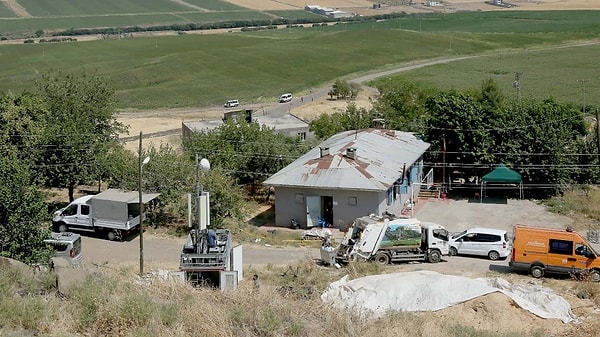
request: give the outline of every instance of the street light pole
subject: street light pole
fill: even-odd
[[[138,188],[139,210],[139,218],[140,240],[140,252],[139,262],[140,276],[143,276],[144,274],[143,240],[143,231],[144,233],[143,221],[144,205],[142,195],[142,167],[150,161],[150,157],[148,156],[142,160],[142,131],[140,131],[139,144],[139,165]]]

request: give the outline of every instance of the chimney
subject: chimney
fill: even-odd
[[[320,149],[320,158],[324,158],[322,157],[329,155],[329,148],[327,147],[322,147],[318,148]]]
[[[347,148],[346,151],[346,157],[355,160],[356,158],[356,148]]]

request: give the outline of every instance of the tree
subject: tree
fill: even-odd
[[[120,145],[118,139],[119,133],[126,131],[125,127],[116,120],[114,90],[108,79],[94,74],[59,74],[44,75],[36,84],[38,93],[44,105],[44,129],[39,141],[38,148],[43,149],[36,158],[37,170],[44,178],[47,185],[53,187],[68,188],[70,202],[74,199],[73,192],[76,185],[102,179],[107,169],[105,153]]]
[[[374,117],[371,113],[364,108],[357,108],[355,104],[352,102],[347,105],[346,111],[334,113],[329,115],[325,114],[320,115],[318,118],[310,122],[310,129],[318,139],[326,139],[338,133],[349,130],[356,130],[369,128]]]
[[[16,150],[5,147],[3,154],[0,158],[0,255],[29,263],[43,261],[47,261],[50,253],[42,241],[47,237],[48,233],[42,224],[46,214],[43,195],[34,183],[31,174],[27,166],[17,157]]]
[[[351,93],[351,88],[348,82],[341,80],[337,79],[339,80],[336,80],[332,87],[332,89],[330,95],[331,97],[335,96],[337,98],[336,99],[349,97]]]
[[[307,145],[297,137],[292,137],[278,133],[273,129],[254,122],[248,123],[242,120],[236,120],[230,119],[216,129],[210,131],[194,134],[191,139],[186,145],[186,151],[192,159],[197,154],[202,157],[210,160],[212,166],[220,169],[225,173],[232,175],[242,184],[257,182],[261,182],[269,176],[293,161],[308,149]]]

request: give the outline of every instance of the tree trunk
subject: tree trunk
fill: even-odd
[[[74,199],[74,186],[73,184],[69,184],[68,188],[69,202],[69,203],[73,201]]]

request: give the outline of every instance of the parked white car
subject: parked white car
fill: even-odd
[[[228,108],[237,107],[239,106],[239,101],[237,100],[228,100],[224,105],[224,107]]]
[[[462,232],[452,235],[449,241],[450,251],[450,255],[469,255],[486,256],[491,260],[504,259],[510,255],[510,244],[508,238],[507,231],[498,229],[488,228],[470,228]]]
[[[290,102],[291,101],[293,97],[291,93],[285,93],[287,94],[282,94],[279,99],[279,102],[282,103]]]

